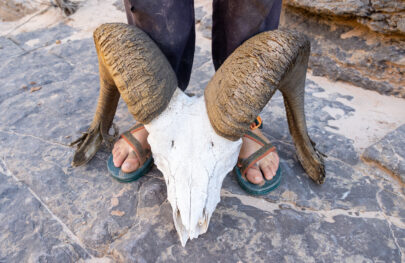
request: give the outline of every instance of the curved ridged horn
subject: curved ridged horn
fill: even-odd
[[[307,132],[304,110],[305,79],[310,49],[310,43],[304,35],[287,31],[275,30],[259,34],[246,41],[231,54],[219,69],[209,83],[205,91],[205,98],[209,119],[214,129],[219,135],[231,140],[236,140],[242,137],[248,130],[250,125],[259,114],[278,88],[282,92],[286,109],[290,132],[294,140],[299,160],[310,177],[319,184],[323,182],[325,173],[321,154],[314,148]]]
[[[130,112],[138,122],[146,124],[164,111],[177,87],[177,79],[172,68],[164,55],[146,33],[132,25],[120,23],[112,23],[99,26],[94,32],[94,40],[98,56],[100,80],[100,93],[96,112],[92,122],[87,132],[70,145],[79,145],[73,157],[72,166],[78,166],[83,165],[93,158],[103,141],[110,145],[112,141],[108,133],[114,118],[120,94],[126,103]]]
[[[177,80],[174,72],[172,68],[164,55],[157,46],[146,33],[134,26],[118,23],[113,23],[109,24],[103,24],[94,31],[94,39],[99,59],[99,63],[104,65],[107,74],[111,77],[127,105],[130,112],[137,121],[146,124],[161,113],[167,106],[177,86]]]
[[[236,140],[242,137],[248,130],[250,125],[268,102],[274,93],[280,86],[283,79],[289,74],[297,59],[298,53],[302,52],[309,53],[309,43],[304,38],[292,33],[276,30],[262,33],[248,40],[234,51],[223,64],[209,83],[205,91],[205,96],[208,114],[210,118],[212,125],[218,134],[231,140]]]

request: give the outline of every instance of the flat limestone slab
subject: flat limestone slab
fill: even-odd
[[[58,43],[49,40],[52,44],[9,56],[1,52],[0,77],[0,218],[9,223],[0,225],[0,261],[20,261],[35,252],[55,260],[67,256],[66,261],[105,260],[110,259],[116,262],[282,262],[306,262],[367,261],[403,262],[405,258],[405,198],[400,185],[382,170],[371,167],[360,159],[361,154],[353,140],[343,135],[333,121],[356,113],[358,109],[348,104],[354,98],[337,92],[328,94],[328,87],[308,78],[306,85],[306,109],[309,132],[319,149],[329,156],[326,162],[326,182],[321,186],[314,184],[305,174],[298,162],[287,128],[282,97],[277,93],[261,115],[264,120],[264,132],[276,146],[280,155],[284,176],[280,188],[261,198],[248,196],[238,185],[232,172],[225,179],[221,193],[222,199],[214,213],[207,233],[189,242],[186,247],[182,248],[173,224],[171,207],[167,200],[166,187],[161,173],[155,168],[139,181],[127,184],[120,183],[109,177],[106,165],[110,150],[103,148],[87,166],[73,169],[70,164],[74,149],[66,145],[86,129],[95,110],[99,87],[97,58],[91,37]],[[201,46],[196,49],[195,66],[189,92],[199,95],[213,72],[208,50]],[[121,102],[115,120],[122,132],[134,122]],[[43,226],[37,236],[32,237],[32,226],[14,227],[25,215],[35,215],[38,226]],[[59,31],[67,35],[75,33],[63,24],[48,30],[41,30],[30,35],[36,38]],[[17,37],[24,48],[33,39],[28,35]],[[13,47],[11,40],[0,38],[4,46]],[[33,86],[41,87],[38,91],[29,92]],[[6,246],[18,241],[21,246]],[[52,242],[40,238],[52,238]]]
[[[389,170],[393,175],[393,176],[398,177],[401,182],[405,184],[405,125],[403,125],[388,134],[378,142],[369,147],[364,151],[363,156],[365,159],[373,162]]]
[[[43,205],[37,197],[30,192],[27,186],[15,180],[12,176],[8,176],[3,173],[3,165],[0,161],[0,222],[0,262],[76,262],[82,260],[89,259],[92,257],[81,244],[70,235],[70,231],[52,214]]]

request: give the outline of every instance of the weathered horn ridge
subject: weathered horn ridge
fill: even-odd
[[[120,23],[111,23],[99,26],[94,32],[94,39],[99,59],[100,69],[107,78],[110,77],[113,81],[127,105],[130,112],[137,121],[146,124],[161,113],[167,106],[177,86],[177,80],[174,72],[172,68],[164,55],[157,46],[146,33],[132,25]]]
[[[310,44],[306,37],[301,34],[278,30],[274,30],[259,34],[246,41],[231,54],[217,72],[208,85],[205,91],[205,99],[208,113],[212,126],[219,135],[231,140],[236,140],[242,137],[247,131],[250,125],[268,102],[276,90],[279,89],[284,78],[291,72],[294,67],[298,57],[301,55],[308,57],[310,50]]]
[[[93,158],[103,142],[110,146],[115,138],[108,134],[114,118],[120,95],[122,96],[127,105],[130,112],[138,122],[147,124],[165,110],[177,86],[177,80],[175,74],[166,58],[153,41],[142,31],[134,26],[120,23],[100,25],[94,32],[94,38],[99,64],[100,86],[100,93],[96,112],[89,128],[81,137],[71,143],[71,146],[78,145],[72,161],[73,166],[83,165]]]
[[[237,140],[245,134],[253,121],[270,99],[278,88],[282,92],[290,131],[296,148],[298,158],[308,175],[316,182],[320,184],[324,182],[325,174],[323,156],[315,147],[308,135],[306,123],[304,106],[305,82],[310,49],[310,43],[304,35],[287,31],[276,30],[262,33],[248,40],[231,54],[214,76],[205,90],[205,100],[210,121],[215,131],[220,135],[231,140]]]

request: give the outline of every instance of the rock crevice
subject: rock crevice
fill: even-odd
[[[394,0],[390,1],[384,0],[352,0],[348,1],[344,0],[333,1],[329,0],[319,0],[315,1],[309,0],[284,0],[285,6],[289,6],[303,9],[313,14],[329,16],[335,16],[355,19],[359,23],[364,25],[376,32],[386,34],[398,34],[405,35],[405,2],[400,0]]]
[[[311,41],[311,55],[308,67],[313,70],[313,74],[317,76],[326,76],[331,79],[346,81],[363,88],[373,90],[382,94],[405,98],[405,91],[404,87],[405,79],[405,2],[401,1],[354,0],[348,1],[335,1],[323,0],[311,1],[285,0],[281,22],[281,28],[294,29],[307,35]]]

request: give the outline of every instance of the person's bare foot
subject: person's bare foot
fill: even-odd
[[[129,144],[125,140],[121,138],[121,139],[117,141],[114,145],[112,152],[113,156],[113,162],[116,167],[121,167],[121,170],[126,173],[129,173],[134,171],[140,167],[140,163],[135,153]],[[151,147],[147,141],[148,133],[145,128],[134,132],[132,134],[141,144],[144,149],[150,149]]]
[[[264,182],[264,178],[271,180],[275,175],[279,165],[279,158],[277,152],[272,152],[256,163],[259,165],[255,165],[248,169],[246,173],[246,177],[248,181],[254,184],[260,184]],[[262,147],[262,146],[249,138],[243,137],[243,142],[239,156],[239,158],[243,158],[243,159],[247,158]],[[269,142],[269,140],[261,133],[260,129],[256,129],[251,131],[262,138],[264,141]]]
[[[128,173],[132,172],[139,168],[140,164],[138,159],[131,147],[122,137],[121,139],[116,142],[112,151],[114,165],[117,167],[121,167],[122,171]],[[271,180],[278,168],[279,162],[279,158],[276,152],[272,152],[258,162],[259,167],[253,166],[247,170],[246,175],[249,182],[256,184],[260,184],[264,181],[263,174],[267,180]],[[261,145],[248,138],[243,137],[243,142],[239,157],[240,158],[246,158],[261,148]],[[147,141],[148,133],[144,128],[133,133],[133,135],[141,144],[144,149],[150,149],[150,146]],[[259,129],[251,131],[262,138],[267,142],[269,141],[261,132]]]

